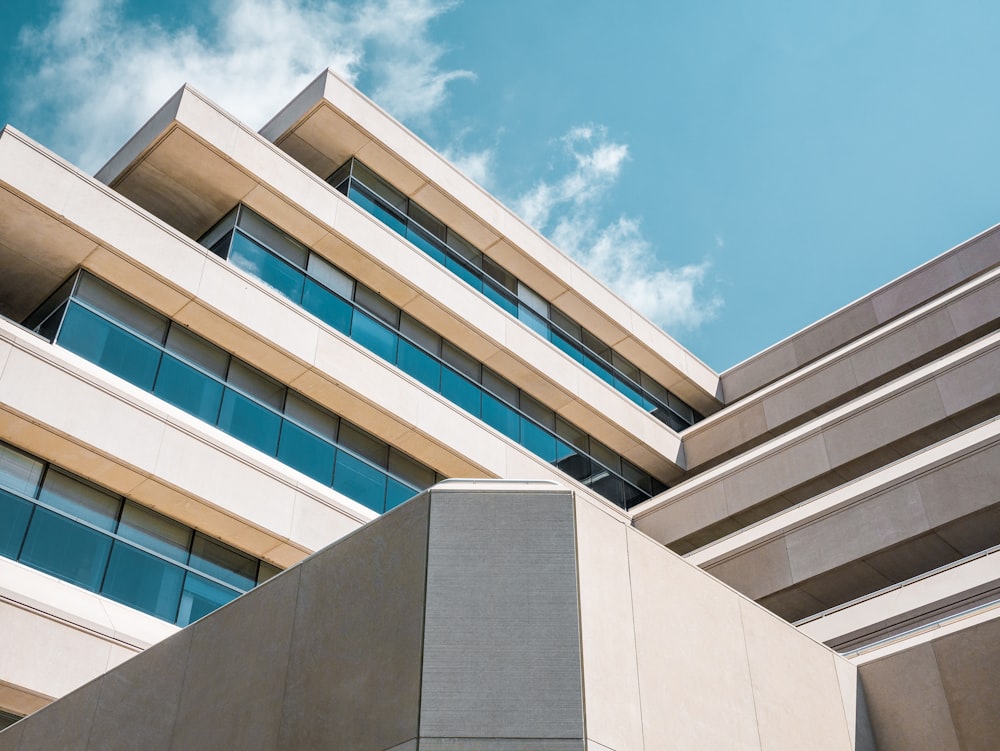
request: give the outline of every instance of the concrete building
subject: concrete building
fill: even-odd
[[[0,134],[0,564],[0,708],[12,719],[46,708],[0,734],[0,749],[165,748],[551,749],[774,748],[986,749],[1000,738],[1000,648],[1000,419],[1000,237],[989,230],[720,375],[712,371],[349,85],[326,71],[257,133],[185,86],[92,178],[11,128]]]

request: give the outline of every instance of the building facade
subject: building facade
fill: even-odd
[[[712,371],[354,89],[326,71],[257,134],[188,86],[180,91],[92,178],[8,126],[0,136],[0,618],[9,649],[0,661],[0,708],[14,720],[76,690],[156,643],[163,654],[185,625],[222,622],[222,614],[199,619],[386,513],[382,530],[404,502],[452,477],[551,482],[573,497],[577,645],[580,715],[551,738],[613,749],[675,747],[739,737],[732,747],[801,747],[797,732],[835,708],[846,721],[830,734],[832,748],[991,748],[997,740],[1000,703],[989,691],[1000,662],[1000,556],[1000,332],[1000,236],[989,230],[720,375]],[[710,628],[720,613],[698,603],[718,596],[733,604],[751,668],[759,655],[747,626],[767,610],[788,622],[761,627],[778,655],[821,655],[831,680],[740,674],[755,718],[740,730],[700,718],[689,735],[665,735],[647,714],[623,720],[635,706],[681,707],[673,725],[699,713],[673,693],[661,697],[657,675],[681,667],[706,686],[727,684],[739,659],[708,658],[733,636]],[[682,622],[650,604],[655,578],[638,588],[631,548],[616,559],[619,534],[655,548],[643,565],[662,572],[663,585],[696,575]],[[818,715],[802,709],[800,725],[769,719],[765,707],[815,694]],[[627,610],[648,613],[616,624],[632,634],[627,658],[601,640],[612,621]],[[696,664],[652,644],[684,644],[686,625],[710,635],[689,645],[705,658]],[[615,521],[605,541],[579,520],[597,512]],[[420,748],[460,736],[442,717]],[[246,600],[289,587],[291,572]],[[623,580],[601,579],[600,553]],[[425,672],[421,698],[434,695]],[[38,727],[46,712],[16,728]],[[600,692],[604,678],[621,690]]]

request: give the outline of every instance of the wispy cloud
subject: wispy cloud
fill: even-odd
[[[640,220],[623,215],[608,224],[600,224],[597,219],[601,205],[608,199],[629,156],[627,145],[611,141],[604,127],[590,125],[573,128],[560,140],[571,164],[557,179],[540,181],[513,202],[516,211],[527,221],[550,237],[554,243],[639,310],[666,329],[693,329],[715,316],[722,305],[720,296],[703,292],[710,261],[671,269],[658,257],[653,246],[643,235]]]
[[[494,180],[494,163],[496,155],[496,148],[489,147],[479,150],[466,151],[453,146],[445,149],[442,153],[458,170],[485,188],[490,189]]]
[[[363,0],[350,5],[332,0],[218,0],[206,8],[197,28],[167,29],[153,21],[133,21],[124,14],[122,0],[63,0],[57,11],[43,27],[23,29],[19,39],[21,50],[35,71],[26,76],[19,122],[48,145],[90,171],[96,168],[183,83],[189,82],[249,124],[259,127],[319,72],[329,66],[354,83],[363,72],[371,84],[374,99],[400,119],[420,120],[439,108],[452,82],[473,76],[469,71],[444,69],[441,59],[445,49],[429,35],[429,23],[456,4],[448,0]]]

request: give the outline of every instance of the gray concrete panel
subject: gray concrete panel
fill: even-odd
[[[25,723],[19,723],[0,731],[0,751],[17,751],[18,745],[22,737],[25,727]]]
[[[909,650],[863,665],[859,669],[875,737],[879,748],[888,751],[958,751],[960,747],[932,646],[924,644]]]
[[[996,397],[1000,390],[1000,345],[995,347],[937,376],[935,380],[940,391],[941,399],[948,414],[952,415],[986,400]]]
[[[994,323],[1000,315],[1000,304],[996,301],[1000,300],[1000,278],[983,287],[952,302],[946,307],[957,332],[964,335]]]
[[[253,596],[238,599],[192,629],[190,650],[171,748],[176,751],[198,748],[229,748],[270,750],[277,748],[293,621],[301,568],[292,568],[254,591]]]
[[[963,282],[968,276],[963,268],[959,256],[963,251],[959,250],[939,257],[890,284],[870,296],[880,324],[900,315],[922,303]]]
[[[104,677],[87,749],[91,751],[118,751],[122,749],[142,749],[146,751],[168,751],[171,745],[183,681],[188,664],[189,649],[194,629],[186,629],[165,640],[157,646],[131,658]]]
[[[429,497],[425,495],[416,498],[303,562],[296,610],[278,748],[302,751],[335,747],[380,751],[417,737],[420,694],[420,671]]]
[[[793,338],[796,355],[800,366],[813,361],[866,333],[885,321],[879,314],[871,300],[861,300],[816,323],[807,330]]]
[[[85,751],[88,741],[101,689],[102,677],[85,685],[22,721],[24,727],[18,751]]]
[[[946,636],[932,643],[942,683],[961,747],[965,751],[992,751],[998,747],[1000,736],[1000,691],[997,686],[1000,673],[1000,652],[996,649],[1000,636],[1000,621],[994,619]]]
[[[956,337],[956,330],[946,309],[939,309],[914,321],[910,322],[854,353],[850,359],[859,384],[865,384],[871,381],[881,380],[887,373],[892,373],[902,366],[922,357],[926,353],[953,341]]]
[[[971,454],[963,455],[959,459],[925,474],[916,479],[929,521],[934,527],[982,509],[1000,500],[1000,444],[995,444]]]
[[[419,751],[586,751],[583,739],[521,739],[497,738],[477,739],[460,737],[458,738],[421,738],[419,745]]]
[[[429,738],[583,739],[583,711],[573,498],[571,493],[487,492],[432,490],[428,549],[426,618],[420,725],[421,748],[429,748]],[[468,739],[460,747],[470,748]]]

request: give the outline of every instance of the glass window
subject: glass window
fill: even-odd
[[[92,591],[98,591],[112,542],[110,536],[41,507],[37,507],[34,512],[20,558],[24,563]]]
[[[74,296],[90,304],[117,322],[157,343],[163,343],[167,331],[168,319],[98,278],[86,273],[82,273]]]
[[[166,349],[172,353],[210,373],[221,379],[225,379],[230,358],[228,353],[195,334],[188,329],[174,322],[169,329],[166,342]]]
[[[453,252],[467,261],[474,267],[478,269],[482,268],[482,253],[471,243],[449,228],[447,230],[447,244]]]
[[[70,304],[60,332],[58,343],[66,349],[79,355],[118,376],[146,390],[151,390],[160,358],[160,351],[155,347],[76,304]]]
[[[294,391],[289,390],[287,394],[284,414],[321,436],[332,441],[337,439],[339,420],[337,416],[323,408]]]
[[[508,403],[516,406],[519,402],[519,390],[506,379],[496,373],[483,365],[483,378],[482,383],[488,390]]]
[[[233,358],[231,362],[227,378],[227,383],[259,401],[277,410],[281,410],[283,406],[285,391],[284,385],[237,359]]]
[[[399,331],[405,336],[422,347],[425,350],[435,356],[440,355],[442,340],[437,334],[405,312],[401,312],[399,327]]]
[[[42,327],[50,331],[52,327],[52,320],[56,318],[56,324],[61,317],[56,311],[63,310],[72,292],[79,274],[73,274],[67,279],[37,308],[24,320],[23,324],[26,328],[42,333]],[[50,334],[46,338],[53,339]]]
[[[188,571],[185,577],[184,587],[176,623],[180,626],[185,626],[212,612],[238,597],[241,593]]]
[[[147,508],[131,502],[125,502],[117,532],[119,536],[132,541],[144,547],[181,563],[186,563],[192,534],[191,528]]]
[[[489,394],[483,393],[482,398],[482,418],[484,422],[508,437],[515,441],[519,441],[520,437],[519,417],[513,409]]]
[[[472,380],[478,383],[482,381],[482,368],[480,363],[447,341],[443,341],[442,348],[442,359],[457,370],[467,376]]]
[[[444,265],[447,254],[442,241],[436,238],[429,232],[412,223],[407,226],[405,235],[407,239],[419,249],[439,263]]]
[[[265,561],[261,560],[258,567],[258,584],[262,583],[281,573],[282,569],[270,564]]]
[[[551,429],[555,429],[555,414],[551,409],[537,401],[525,392],[521,391],[520,396],[520,405],[521,411],[545,427]]]
[[[215,226],[202,236],[199,243],[208,248],[212,248],[232,230],[236,223],[236,217],[240,207],[238,204],[222,218]],[[221,256],[225,258],[227,254]]]
[[[385,443],[350,423],[343,421],[341,425],[339,442],[341,446],[367,459],[379,467],[384,468],[387,464],[388,447]]]
[[[407,197],[390,185],[359,161],[354,160],[351,175],[376,194],[387,203],[402,213],[406,213],[408,202]]]
[[[595,439],[591,438],[589,442],[590,446],[590,453],[592,457],[616,474],[621,474],[621,457],[609,448]]]
[[[244,205],[240,207],[238,226],[277,255],[290,263],[299,269],[305,269],[310,251],[303,245]]]
[[[386,474],[344,451],[338,452],[334,476],[333,488],[346,496],[355,500],[380,513],[385,510]]]
[[[441,373],[441,393],[452,403],[476,417],[481,417],[481,406],[482,392],[481,387],[448,367],[443,367]]]
[[[51,467],[45,476],[39,497],[40,501],[73,517],[105,530],[114,531],[122,499],[83,481],[69,476]]]
[[[461,279],[470,286],[479,291],[483,290],[483,284],[478,272],[470,268],[467,263],[457,258],[449,256],[445,261],[445,267]]]
[[[348,194],[352,201],[398,234],[405,237],[406,231],[406,221],[396,212],[386,207],[383,201],[353,179]]]
[[[35,497],[44,467],[43,463],[9,446],[0,444],[0,485],[13,491],[31,497]]]
[[[391,447],[389,451],[389,471],[396,476],[416,488],[426,488],[435,483],[435,476],[433,470],[417,462],[410,457]]]
[[[405,340],[400,340],[397,363],[400,369],[435,391],[440,391],[441,367],[438,361]]]
[[[281,419],[275,412],[239,394],[231,389],[226,388],[223,396],[218,427],[229,434],[271,456],[275,456]]]
[[[334,187],[338,188],[350,177],[353,159],[347,161],[330,176],[326,181]]]
[[[119,541],[114,541],[101,592],[106,596],[141,611],[172,622],[176,618],[185,572],[178,566]]]
[[[152,391],[155,395],[197,417],[212,424],[217,422],[224,387],[221,383],[177,359],[165,354],[162,359],[161,365]]]
[[[417,494],[417,491],[401,483],[390,477],[387,480],[387,486],[385,506],[385,511],[389,511],[407,500]]]
[[[526,417],[520,418],[521,426],[521,444],[537,456],[550,463],[554,463],[557,458],[556,443],[556,437],[539,426]]]
[[[308,262],[308,274],[320,284],[348,300],[352,299],[354,290],[354,280],[338,268],[315,253],[311,253]]]
[[[516,317],[518,309],[517,303],[511,298],[509,293],[502,291],[499,285],[494,284],[491,280],[484,280],[483,285],[483,294],[490,300],[496,304],[508,313]]]
[[[307,279],[302,304],[303,308],[333,328],[344,334],[350,335],[353,313],[353,307],[345,300],[311,280]]]
[[[482,266],[484,273],[497,283],[501,287],[512,293],[516,296],[517,290],[517,281],[515,277],[490,258],[482,256]]]
[[[529,308],[544,317],[547,317],[549,309],[548,301],[522,283],[518,282],[518,298]]]
[[[30,501],[20,498],[5,490],[0,490],[0,555],[8,558],[17,559],[34,506]]]
[[[447,241],[446,231],[448,230],[444,224],[419,206],[409,201],[408,210],[408,215],[412,219],[429,233],[443,241]]]
[[[544,338],[548,339],[549,333],[549,327],[547,321],[540,315],[527,307],[523,304],[518,306],[517,318],[530,328]]]
[[[359,282],[355,286],[354,301],[368,312],[395,328],[399,325],[400,312],[399,308],[377,293]]]
[[[334,463],[337,451],[333,445],[310,432],[287,421],[283,419],[277,458],[289,466],[322,483],[329,486],[332,480]]]
[[[191,550],[190,563],[191,567],[242,590],[249,590],[255,585],[257,574],[257,560],[223,543],[196,532],[194,538]]]
[[[391,363],[396,363],[396,348],[398,336],[384,324],[359,310],[354,310],[350,337],[375,354]]]
[[[305,275],[302,272],[238,231],[234,236],[229,259],[234,265],[248,272],[296,303],[301,302]]]

